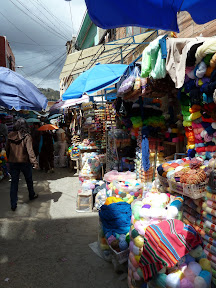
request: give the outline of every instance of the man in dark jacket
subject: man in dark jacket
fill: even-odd
[[[29,193],[29,199],[32,200],[36,199],[38,196],[34,191],[33,185],[32,174],[32,164],[38,170],[38,164],[33,150],[32,143],[32,139],[29,133],[28,129],[28,125],[24,119],[21,118],[17,120],[14,126],[14,132],[9,133],[6,148],[6,152],[8,160],[10,166],[11,182],[10,194],[11,204],[11,208],[14,212],[17,207],[17,203],[18,198],[17,196],[18,190],[19,176],[21,171],[23,173],[26,181]]]

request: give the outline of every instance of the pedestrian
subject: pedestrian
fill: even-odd
[[[58,129],[56,133],[57,135],[57,139],[59,151],[59,167],[63,167],[67,166],[65,164],[65,157],[64,159],[66,148],[66,135],[65,130],[66,132],[66,127],[65,123],[60,123],[60,129]]]
[[[40,131],[38,131],[39,127],[40,127],[40,123],[36,122],[37,123],[33,123],[32,137],[33,147],[34,152],[36,157],[37,158],[39,154],[39,146],[41,135]]]
[[[39,165],[41,170],[45,169],[45,172],[49,172],[53,173],[54,171],[54,144],[53,137],[50,131],[43,131],[41,137],[39,149]]]
[[[4,114],[2,117],[0,114],[0,148],[4,148],[7,140],[8,134],[8,128],[6,124],[6,120]]]
[[[13,129],[14,131],[9,133],[6,147],[6,151],[10,169],[11,179],[10,195],[11,207],[12,211],[15,211],[17,207],[18,195],[18,190],[19,176],[21,171],[23,173],[27,184],[29,195],[29,199],[32,200],[36,199],[38,196],[34,191],[33,185],[32,174],[32,164],[35,169],[38,169],[38,163],[35,156],[32,144],[32,140],[31,136],[29,132],[29,128],[27,123],[24,119],[20,118],[16,122]]]

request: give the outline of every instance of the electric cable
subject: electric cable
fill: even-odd
[[[38,11],[52,24],[58,31],[59,29],[59,33],[60,31],[64,37],[65,36],[67,38],[69,37],[64,33],[66,32],[62,30],[57,27],[54,22],[49,19],[46,14],[44,14],[42,10],[37,7],[37,5],[35,5],[35,3],[31,0],[29,0],[36,9],[38,9]]]
[[[14,4],[13,0],[9,0],[12,4],[25,14],[27,16],[35,22],[41,26],[49,32],[58,37],[62,39],[63,40],[68,39],[66,38],[59,33],[57,32],[53,29],[51,28],[50,30],[50,26],[36,15],[27,8],[23,3],[18,0],[15,1],[19,2],[30,14],[30,15],[28,14],[20,7],[15,3]],[[38,20],[34,19],[31,15],[31,14],[35,16]]]
[[[45,81],[49,76],[53,74],[53,72],[57,71],[58,69],[59,68],[60,68],[63,63],[61,62],[64,61],[64,57],[62,57],[59,61],[57,65],[57,66],[54,67],[48,74],[48,75],[37,84],[37,88],[43,81],[44,83],[44,79]]]

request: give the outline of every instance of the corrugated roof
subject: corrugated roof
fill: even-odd
[[[67,57],[59,78],[61,79],[69,76],[79,74],[89,69],[97,63],[103,64],[120,63],[122,58],[124,58],[133,51],[140,45],[148,45],[150,41],[152,41],[157,35],[156,31],[152,31],[134,36],[128,37],[122,39],[107,43],[99,45],[79,51],[68,55]]]

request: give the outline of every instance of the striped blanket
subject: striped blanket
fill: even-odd
[[[198,245],[203,243],[199,235],[192,226],[185,224],[179,220],[171,220],[163,221],[156,225],[150,225],[146,230],[144,238],[144,242],[143,251],[141,256],[139,265],[142,270],[145,282],[147,282],[155,275],[164,267],[169,268],[173,266],[184,256],[191,250]]]

